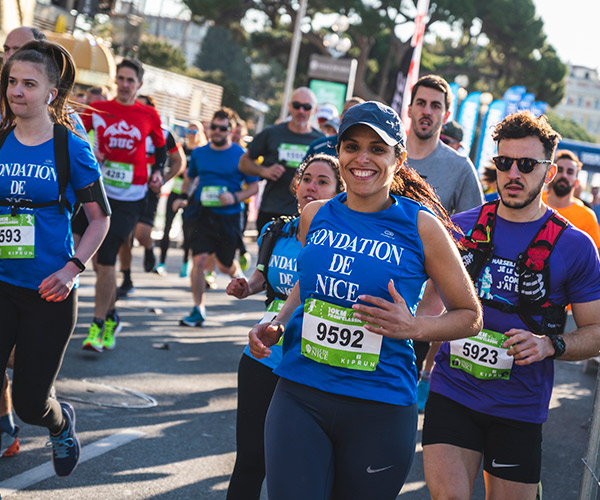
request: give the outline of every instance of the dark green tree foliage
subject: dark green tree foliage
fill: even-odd
[[[179,71],[185,71],[187,67],[185,56],[180,48],[175,47],[165,40],[151,36],[145,36],[139,47],[138,56],[141,61],[147,64],[163,69]]]
[[[463,8],[463,20],[456,19],[455,25],[463,35],[457,40],[439,40],[434,44],[425,45],[423,65],[429,72],[436,72],[451,80],[458,74],[466,74],[471,81],[470,90],[490,91],[499,98],[507,88],[516,85],[523,85],[539,99],[555,106],[564,97],[564,84],[567,68],[559,59],[553,47],[547,44],[542,21],[536,14],[532,0],[463,0],[456,5],[449,0],[438,0],[439,8],[446,9]],[[466,3],[471,3],[472,9],[467,8]]]
[[[596,142],[595,138],[588,133],[585,129],[571,119],[561,117],[553,112],[547,112],[546,114],[551,125],[555,130],[561,134],[563,138],[595,143]]]
[[[236,84],[241,95],[247,95],[250,88],[250,84],[252,79],[251,68],[246,56],[242,48],[233,38],[231,31],[219,26],[212,26],[203,41],[201,49],[196,58],[195,66],[204,71],[220,71],[229,79]]]
[[[469,90],[488,90],[499,96],[511,85],[524,85],[540,99],[555,105],[563,97],[566,69],[545,39],[542,22],[536,15],[533,0],[431,0],[428,26],[441,22],[448,23],[462,35],[458,40],[440,41],[424,50],[421,73],[437,72],[451,80],[458,74],[467,74],[471,82]],[[389,102],[393,95],[398,67],[410,40],[403,41],[398,38],[396,27],[414,20],[416,0],[309,0],[305,25],[313,21],[317,13],[337,13],[346,15],[352,20],[347,34],[354,44],[347,56],[358,59],[355,93],[365,98],[380,99]],[[253,62],[267,65],[275,61],[279,67],[286,67],[290,46],[292,29],[298,7],[298,1],[282,0],[182,0],[200,18],[213,20],[215,24],[231,30],[238,42],[246,36],[240,22],[250,8],[263,12],[267,20],[261,32],[252,34],[244,45]],[[322,43],[321,33],[304,32],[295,85],[305,84],[309,53],[327,53]]]

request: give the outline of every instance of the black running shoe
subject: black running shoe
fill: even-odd
[[[52,456],[52,462],[57,476],[61,477],[65,477],[71,474],[75,468],[80,458],[80,444],[75,432],[75,411],[71,405],[64,402],[60,404],[64,415],[68,423],[67,429],[57,436],[50,435],[49,444],[53,447]]]
[[[131,280],[125,281],[125,279],[119,288],[118,286],[116,293],[116,297],[117,299],[121,299],[126,297],[132,294],[135,290],[134,286]]]

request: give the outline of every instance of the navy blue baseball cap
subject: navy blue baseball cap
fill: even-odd
[[[379,102],[373,101],[369,101],[354,106],[347,110],[343,116],[338,133],[338,146],[345,133],[350,127],[359,124],[363,124],[368,126],[376,132],[387,145],[392,146],[399,144],[405,148],[406,136],[403,125],[397,113],[390,107]]]

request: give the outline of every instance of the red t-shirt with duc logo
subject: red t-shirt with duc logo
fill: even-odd
[[[137,102],[128,106],[123,105],[114,100],[110,101],[98,101],[90,105],[93,110],[82,115],[83,122],[87,131],[94,129],[96,150],[103,159],[102,171],[108,196],[118,200],[135,201],[144,197],[147,188],[148,176],[146,152],[146,137],[149,137],[156,148],[166,145],[161,126],[160,117],[154,108]]]

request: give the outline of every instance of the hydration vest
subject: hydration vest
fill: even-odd
[[[549,258],[559,238],[567,227],[568,221],[553,210],[552,215],[547,219],[524,251],[518,255],[515,271],[518,276],[518,300],[516,305],[484,298],[479,298],[482,304],[510,314],[517,314],[529,329],[537,335],[556,335],[564,332],[566,320],[566,306],[553,303],[549,298],[550,273],[549,266]],[[494,250],[493,236],[499,199],[482,205],[476,224],[467,235],[460,238],[460,242],[464,248],[461,252],[464,264],[474,283],[479,278],[484,267],[492,259]],[[534,316],[541,317],[540,321],[535,320]]]
[[[260,245],[257,261],[257,268],[263,275],[265,280],[266,292],[267,297],[265,302],[267,306],[275,299],[286,300],[287,296],[279,292],[276,292],[269,283],[268,278],[268,269],[271,256],[275,245],[278,239],[283,237],[288,238],[296,237],[297,227],[293,222],[296,217],[282,216],[273,221],[266,229],[262,237],[261,246]],[[283,229],[287,223],[290,223],[288,231],[284,232]]]
[[[65,206],[70,212],[72,208],[65,195],[66,189],[70,180],[70,166],[68,144],[68,131],[66,127],[60,124],[54,124],[53,131],[55,162],[59,191],[58,200],[42,203],[34,203],[29,200],[21,200],[17,202],[11,202],[4,200],[0,200],[0,206],[11,206],[11,216],[16,216],[18,208],[43,208],[58,204],[59,208],[60,214],[64,214]],[[14,126],[3,129],[0,133],[0,149],[1,149],[7,137],[14,128]]]

